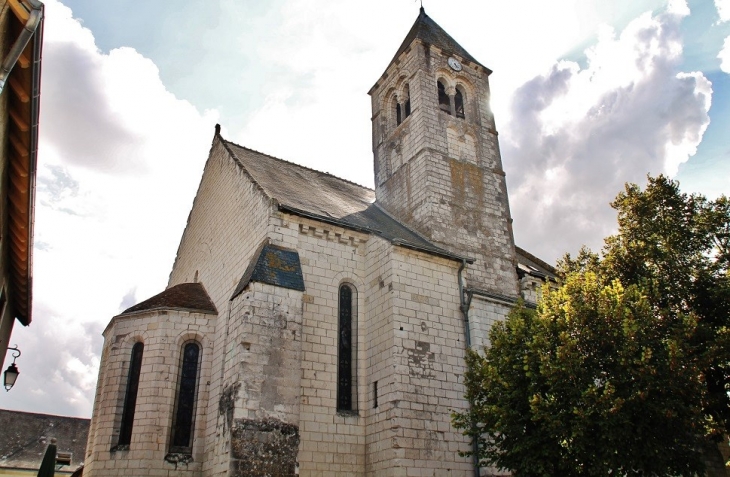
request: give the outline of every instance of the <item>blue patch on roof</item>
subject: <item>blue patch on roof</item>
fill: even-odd
[[[231,298],[235,298],[247,287],[250,282],[258,282],[289,289],[305,291],[303,276],[299,256],[297,251],[269,244],[265,244],[254,258],[239,283]]]

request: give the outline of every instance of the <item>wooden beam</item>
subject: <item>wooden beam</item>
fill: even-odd
[[[22,23],[26,23],[30,16],[29,10],[18,0],[9,0],[8,3],[11,9],[15,15]]]
[[[11,145],[20,157],[26,157],[30,154],[28,148],[16,134],[10,134],[9,138]]]
[[[26,132],[29,130],[29,124],[23,119],[18,111],[14,108],[9,108],[8,112],[11,118],[16,125],[21,131]]]
[[[27,237],[22,233],[18,230],[14,228],[10,228],[9,230],[12,236],[15,240],[11,241],[12,245],[22,247],[20,250],[24,250],[27,249],[26,241],[27,243]]]
[[[13,262],[13,269],[18,275],[23,276],[28,270],[28,268],[23,268],[20,263],[17,262],[20,261],[16,258]],[[20,285],[16,280],[15,285],[16,290],[24,290],[24,291],[28,289],[27,286]]]
[[[22,178],[27,178],[29,174],[28,168],[29,164],[21,157],[14,154],[9,156],[9,160],[12,170],[12,174],[16,175]]]
[[[8,194],[8,197],[12,205],[14,206],[20,211],[24,210],[28,208],[28,205],[23,203],[23,197],[18,197],[18,194]]]
[[[17,214],[9,214],[10,219],[13,223],[11,225],[15,227],[16,229],[21,231],[25,233],[27,226],[27,225],[23,219],[23,217],[18,217]]]
[[[25,48],[21,55],[18,59],[17,63],[22,69],[26,69],[30,67],[32,63],[30,53],[29,55],[30,48]],[[28,44],[30,45],[29,46],[33,43],[32,42]]]
[[[24,181],[16,178],[15,180],[11,180],[11,192],[17,193],[20,195],[27,195],[28,189],[29,191],[29,186],[28,181]]]
[[[17,96],[21,102],[25,103],[29,102],[30,98],[28,93],[22,83],[18,80],[16,75],[10,75],[9,80],[9,84],[12,90]]]

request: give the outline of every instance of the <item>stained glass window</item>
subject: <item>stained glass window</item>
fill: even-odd
[[[128,377],[119,436],[118,445],[125,446],[130,444],[134,419],[141,367],[144,345],[142,342],[136,342],[132,348]]]
[[[337,410],[344,411],[349,411],[353,410],[352,401],[352,354],[353,349],[352,340],[352,289],[347,285],[341,285],[339,292],[338,357],[338,381],[337,404]]]
[[[196,394],[198,381],[200,348],[199,344],[195,342],[188,342],[183,347],[181,369],[180,367],[179,385],[172,431],[171,452],[190,452],[192,447],[192,437],[196,403]]]

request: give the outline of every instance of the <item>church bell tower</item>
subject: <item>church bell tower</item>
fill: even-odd
[[[371,89],[375,186],[377,203],[384,209],[425,236],[434,243],[455,253],[476,260],[467,269],[467,285],[472,288],[508,297],[517,295],[514,242],[506,187],[493,115],[490,108],[489,70],[475,59],[425,13],[422,7],[419,16],[384,73]]]

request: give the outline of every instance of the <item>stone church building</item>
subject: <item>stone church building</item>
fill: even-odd
[[[464,476],[476,473],[471,459],[459,456],[471,443],[450,424],[450,412],[466,409],[463,380],[465,347],[484,345],[491,324],[504,318],[520,296],[534,302],[536,288],[552,275],[553,268],[514,245],[508,198],[495,125],[490,106],[489,71],[422,11],[384,73],[371,88],[375,190],[251,150],[222,138],[218,127],[166,290],[114,317],[107,327],[84,471],[85,476],[282,476],[287,475]]]

